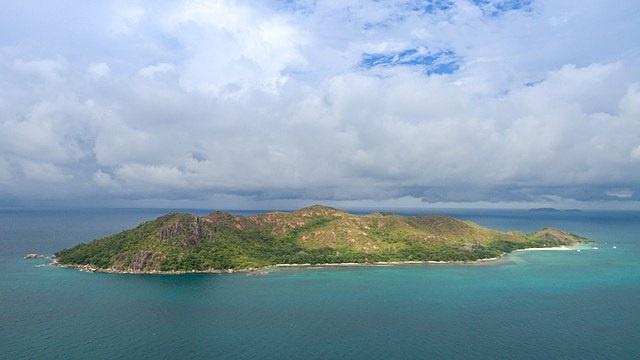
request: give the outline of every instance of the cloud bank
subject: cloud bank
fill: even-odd
[[[9,4],[0,24],[0,206],[24,203],[72,201],[83,204],[106,205],[119,200],[143,204],[166,201],[189,201],[215,207],[280,204],[282,200],[395,203],[410,201],[433,203],[637,203],[640,199],[640,51],[637,41],[640,25],[635,17],[640,8],[636,1],[622,1],[616,8],[599,1],[420,1],[374,2],[353,0],[268,2],[232,1],[132,2],[99,2],[90,7],[82,2]]]

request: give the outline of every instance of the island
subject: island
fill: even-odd
[[[486,228],[474,223],[440,215],[418,216],[403,216],[387,213],[373,213],[366,215],[356,215],[326,206],[315,205],[290,212],[273,212],[248,216],[234,215],[219,211],[203,216],[180,213],[171,213],[141,224],[135,228],[57,252],[54,265],[79,268],[90,271],[125,273],[164,273],[215,272],[262,269],[273,266],[294,266],[302,264],[348,264],[472,262],[491,260],[518,249],[567,246],[590,241],[572,233],[550,228],[527,234],[520,232],[500,232]]]

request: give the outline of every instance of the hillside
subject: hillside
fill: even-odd
[[[474,261],[480,259],[493,258],[520,248],[568,245],[587,240],[572,234],[549,228],[530,234],[515,232],[498,232],[467,221],[458,220],[447,216],[404,216],[375,213],[363,216],[351,214],[333,208],[315,205],[292,212],[277,212],[248,216],[240,216],[218,211],[202,217],[179,213],[168,214],[142,224],[137,227],[56,253],[58,264],[69,266],[86,266],[94,269],[118,272],[203,271],[255,268],[278,264],[364,263],[406,261]]]

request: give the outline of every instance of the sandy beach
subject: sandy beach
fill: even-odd
[[[527,251],[561,251],[576,250],[576,246],[566,246],[562,245],[564,246],[551,247],[541,248],[531,248],[519,249],[512,251],[514,252]]]

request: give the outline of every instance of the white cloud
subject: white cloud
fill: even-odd
[[[92,178],[93,183],[94,183],[99,186],[104,187],[115,187],[117,184],[109,173],[103,172],[102,168],[97,170],[97,171],[93,173]]]
[[[37,161],[46,161],[58,164],[69,163],[80,160],[89,155],[90,150],[88,146],[92,136],[91,121],[93,115],[86,105],[78,103],[78,99],[58,94],[53,100],[38,101],[21,109],[22,113],[16,116],[7,116],[0,120],[0,137],[4,140],[0,143],[0,147],[5,153]]]
[[[66,69],[66,62],[61,57],[56,59],[44,59],[27,61],[19,59],[15,59],[13,62],[13,70],[36,79],[48,82],[58,82],[63,80],[63,73]]]
[[[120,7],[114,7],[110,18],[106,25],[107,30],[110,34],[118,36],[128,35],[128,34],[132,33],[143,18],[145,14],[145,9],[138,6],[124,6]]]
[[[131,188],[143,193],[149,190],[158,190],[149,187],[159,186],[161,189],[167,187],[176,188],[185,187],[184,175],[180,170],[174,167],[163,165],[137,164],[133,163],[124,165],[118,168],[115,172],[117,179],[123,182]]]
[[[37,48],[4,50],[0,55],[0,182],[22,195],[46,182],[63,194],[89,198],[105,192],[126,198],[255,199],[277,203],[283,199],[347,200],[353,203],[401,199],[402,203],[419,201],[484,201],[491,202],[636,200],[640,181],[640,65],[638,48],[627,34],[638,27],[629,3],[624,3],[625,12],[593,3],[579,6],[540,1],[531,4],[531,11],[513,10],[492,17],[469,1],[456,2],[450,8],[415,12],[407,2],[364,2],[259,3],[244,1],[186,1],[168,4],[142,2],[132,8],[116,3],[104,10],[105,14],[88,16],[99,22],[88,34],[92,41],[85,51],[67,52],[71,42],[60,45],[61,55],[39,54]],[[422,61],[438,51],[450,51],[447,56],[461,64],[452,74],[428,75]],[[399,54],[409,49],[417,52],[402,56],[406,64],[369,68],[362,63],[364,54]],[[591,34],[605,32],[609,40]],[[615,17],[620,29],[609,26]]]
[[[105,63],[101,62],[99,63],[94,63],[89,66],[87,70],[89,77],[93,79],[98,79],[106,77],[108,77],[110,73],[110,69],[108,65]]]
[[[152,78],[158,75],[175,71],[175,67],[173,64],[165,63],[157,63],[159,64],[150,65],[143,68],[138,71],[138,75],[149,78]]]
[[[613,197],[625,199],[630,198],[633,196],[634,192],[627,189],[614,189],[606,192],[606,195]]]
[[[636,161],[640,160],[640,145],[636,146],[631,150],[631,151],[630,155],[631,159]]]
[[[72,179],[72,175],[65,174],[63,169],[53,164],[40,162],[26,161],[22,160],[20,163],[21,170],[24,176],[27,181],[33,181],[39,183],[43,182],[46,183],[65,183]]]
[[[10,162],[6,159],[2,157],[0,157],[0,183],[3,184],[10,184],[13,179],[13,171],[12,171]]]
[[[257,89],[274,92],[287,81],[287,76],[284,72],[289,68],[304,65],[305,61],[298,48],[305,42],[299,31],[289,24],[285,17],[261,12],[248,6],[233,2],[221,1],[206,2],[198,1],[187,1],[172,17],[168,25],[180,40],[184,48],[185,56],[180,75],[180,84],[189,90],[200,90],[216,95],[231,95]]]
[[[622,113],[629,117],[640,118],[640,83],[635,82],[630,85],[629,86],[625,95],[620,101],[619,107]]]

